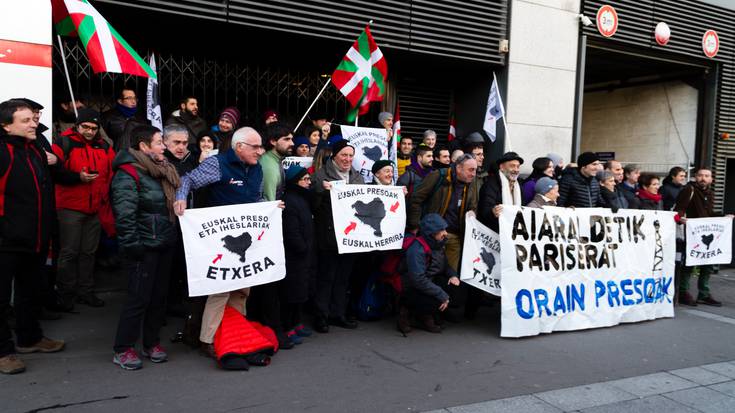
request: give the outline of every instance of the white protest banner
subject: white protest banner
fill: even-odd
[[[382,159],[391,159],[396,165],[396,154],[389,146],[387,131],[382,128],[369,128],[341,125],[341,129],[343,138],[349,141],[351,145],[355,147],[355,155],[353,159],[353,166],[360,174],[366,183],[371,183],[373,179],[372,171],[372,167],[375,162]]]
[[[563,331],[612,326],[618,324],[673,316],[675,241],[674,213],[669,211],[620,210],[613,214],[610,209],[592,208],[571,209],[548,207],[542,209],[522,208],[505,205],[499,218],[500,223],[502,288],[501,337],[520,337],[555,331]]]
[[[481,290],[497,296],[501,296],[501,283],[500,246],[499,235],[481,223],[473,216],[467,216],[465,220],[465,232],[461,265],[461,281]]]
[[[406,222],[406,208],[403,187],[371,185],[334,185],[330,191],[334,228],[339,254],[384,250],[401,249]]]
[[[207,208],[187,209],[183,216],[179,217],[183,236],[187,268],[189,292],[190,296],[199,296],[231,291],[276,281],[284,278],[286,272],[282,233],[282,212],[277,201]]]
[[[284,170],[288,168],[293,165],[299,165],[304,168],[307,169],[311,167],[313,163],[313,157],[285,157],[282,162],[282,167],[283,165]]]
[[[732,259],[732,223],[733,219],[729,217],[718,217],[716,218],[694,218],[686,220],[686,249],[685,262],[686,266],[710,265],[719,264],[729,264]]]

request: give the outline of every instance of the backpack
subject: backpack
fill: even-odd
[[[380,274],[374,272],[369,278],[360,296],[357,306],[356,311],[358,319],[365,321],[371,321],[380,319],[390,312],[390,307],[389,305],[392,301],[392,291],[384,282],[380,282]]]
[[[396,251],[391,251],[384,260],[380,268],[382,275],[381,280],[384,284],[388,284],[392,286],[394,291],[399,294],[402,292],[401,273],[406,271],[404,258],[405,252],[412,245],[414,241],[418,241],[423,248],[424,252],[427,256],[427,266],[430,262],[431,252],[431,248],[423,237],[410,234],[404,238],[403,246],[402,250]]]
[[[140,189],[140,176],[137,171],[136,167],[131,164],[127,163],[128,164],[123,164],[118,167],[119,170],[126,173],[134,179],[138,192]]]

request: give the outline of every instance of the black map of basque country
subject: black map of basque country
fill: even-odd
[[[247,232],[246,232],[236,237],[229,235],[226,236],[221,239],[224,243],[223,246],[229,251],[235,254],[240,256],[240,261],[245,263],[245,256],[246,252],[252,244],[252,239],[251,235]]]
[[[383,219],[386,215],[385,206],[380,198],[376,197],[373,200],[366,204],[358,200],[351,206],[356,212],[355,216],[362,222],[374,229],[374,235],[381,237],[382,235],[381,224]]]
[[[702,235],[701,238],[702,242],[706,245],[708,251],[710,248],[710,244],[713,242],[714,238],[714,234],[705,234],[707,235]]]
[[[495,261],[494,255],[489,251],[484,248],[481,248],[480,256],[483,262],[487,265],[488,269],[487,273],[490,274],[492,273],[494,266],[496,262]]]
[[[382,152],[381,148],[377,146],[372,146],[374,147],[364,147],[362,148],[364,156],[373,161],[374,162],[376,162],[381,159],[382,153]]]

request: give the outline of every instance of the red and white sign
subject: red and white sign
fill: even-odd
[[[670,39],[671,33],[669,26],[664,22],[659,22],[655,29],[655,40],[659,45],[664,46],[668,43]]]
[[[612,6],[608,5],[603,5],[598,11],[596,16],[597,26],[599,32],[602,36],[607,37],[612,37],[616,32],[618,28],[618,16],[616,10]]]
[[[0,102],[13,98],[29,98],[39,103],[45,107],[41,117],[41,122],[50,126],[52,122],[52,37],[51,3],[47,0],[4,0],[0,14]],[[50,130],[45,133],[50,141]]]
[[[707,30],[704,34],[702,40],[702,48],[705,55],[710,58],[714,58],[718,53],[720,45],[719,38],[717,34],[714,30]]]

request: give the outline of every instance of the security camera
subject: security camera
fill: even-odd
[[[583,14],[579,14],[578,17],[580,21],[583,25],[587,27],[593,25],[593,22],[588,17]]]

